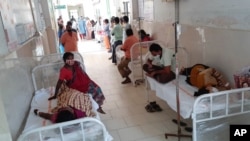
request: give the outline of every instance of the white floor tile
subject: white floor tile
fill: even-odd
[[[127,127],[127,126],[124,120],[123,119],[119,119],[115,118],[116,119],[103,120],[103,122],[105,125],[108,131],[109,130],[112,131],[110,130],[115,130]]]
[[[113,137],[113,141],[121,141],[120,138],[118,131],[114,130],[109,132],[112,137]]]
[[[144,83],[135,87],[131,84],[125,84],[127,85],[120,84],[123,80],[118,71],[117,66],[110,62],[112,61],[107,59],[112,55],[106,52],[108,51],[95,41],[85,40],[79,43],[79,51],[83,56],[87,72],[92,80],[94,80],[101,88],[104,94],[106,99],[104,102],[103,108],[106,114],[100,114],[100,118],[115,141],[165,141],[165,133],[177,133],[177,125],[172,122],[172,119],[177,117],[176,112],[169,108],[166,102],[156,97],[155,92],[150,90],[146,91]],[[148,113],[145,109],[145,107],[148,103],[148,101],[156,101],[161,107],[164,111],[160,112]],[[179,140],[175,137],[170,137],[166,140],[173,141]],[[190,127],[191,124],[191,120],[182,120],[187,122]],[[185,141],[189,141],[189,139],[181,139]],[[183,128],[183,133],[186,133]]]
[[[145,138],[145,135],[143,131],[139,126],[135,126],[135,127],[126,128],[118,130],[119,135],[121,139],[121,141],[133,141],[138,139]]]

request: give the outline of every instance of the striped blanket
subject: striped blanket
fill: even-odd
[[[58,109],[69,106],[73,107],[84,112],[85,112],[87,117],[92,117],[96,116],[94,112],[92,110],[92,105],[91,100],[89,95],[81,92],[74,89],[69,88],[64,82],[59,90],[59,91],[57,99],[58,99],[56,107],[52,109],[52,113],[56,112]]]

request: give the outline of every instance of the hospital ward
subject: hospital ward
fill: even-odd
[[[102,0],[0,0],[0,123],[0,141],[237,141],[249,141],[250,133],[250,11],[250,0],[237,1],[233,0]]]

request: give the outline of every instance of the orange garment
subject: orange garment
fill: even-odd
[[[105,36],[104,34],[103,38],[105,47],[107,48],[105,49],[110,49],[110,42],[108,36]]]
[[[67,52],[78,51],[77,43],[78,39],[77,33],[75,32],[71,32],[71,36],[70,33],[66,31],[67,32],[64,32],[61,38],[61,42],[63,45],[66,53]]]
[[[124,43],[121,48],[121,49],[125,51],[125,56],[127,59],[131,59],[131,57],[130,50],[133,45],[138,42],[139,42],[139,41],[136,36],[132,35],[128,37],[127,37]]]

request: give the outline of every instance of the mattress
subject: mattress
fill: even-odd
[[[179,91],[180,109],[180,115],[185,119],[190,117],[192,113],[193,103],[194,105],[195,98],[193,95],[196,90],[198,89],[190,85],[185,82],[186,78],[185,76],[180,75],[179,78]],[[167,102],[167,103],[173,110],[177,111],[176,98],[176,80],[174,80],[165,84],[162,84],[158,82],[154,79],[150,77],[147,77],[151,90],[153,90],[156,92],[156,96],[162,99]]]
[[[226,96],[226,90],[224,95],[219,95],[215,93],[210,93],[208,94],[213,95],[211,99],[209,98],[204,98],[201,100],[199,100],[195,108],[195,113],[197,114],[201,114],[205,115],[209,112],[213,111],[213,113],[219,116],[225,113],[228,106],[232,111],[236,108],[241,108],[241,106],[248,106],[250,105],[250,92],[245,92],[244,104],[242,105],[241,104],[242,99],[239,93],[232,94],[228,97],[230,102],[226,103],[227,95]],[[180,75],[179,78],[179,91],[180,111],[180,115],[185,119],[190,118],[192,113],[193,113],[193,108],[195,101],[197,97],[194,97],[194,92],[198,90],[197,88],[190,85],[184,80],[186,80],[186,76]],[[150,88],[156,92],[156,96],[167,102],[168,105],[175,111],[177,111],[176,98],[176,80],[171,81],[165,84],[161,84],[159,83],[154,79],[150,77],[147,77],[148,83],[149,81]],[[244,107],[247,108],[249,107]]]
[[[33,111],[35,110],[33,109],[39,109],[39,111],[46,112],[50,111],[54,106],[55,108],[57,104],[57,100],[54,100],[48,101],[48,98],[54,94],[54,87],[50,87],[46,89],[41,89],[37,91],[36,92],[33,98],[31,103],[31,107],[26,123],[23,133],[30,131],[37,128],[47,126],[53,124],[51,122],[35,115]],[[83,126],[84,132],[86,137],[85,140],[92,140],[94,141],[103,140],[103,127],[98,124],[94,122],[88,121],[83,124]],[[64,136],[65,140],[82,140],[81,136],[83,136],[82,133],[80,124],[74,124],[76,125],[71,125],[64,128],[63,129]],[[46,141],[54,141],[61,140],[59,127],[58,129],[52,129],[44,131],[41,133],[43,134],[42,139]],[[93,110],[96,114],[96,118],[100,120],[100,118],[97,112],[96,111],[98,108],[98,104],[91,98]],[[31,134],[28,138],[31,140],[40,140],[35,138],[39,137],[39,136],[35,134]],[[112,138],[109,134],[107,140],[112,140]]]

